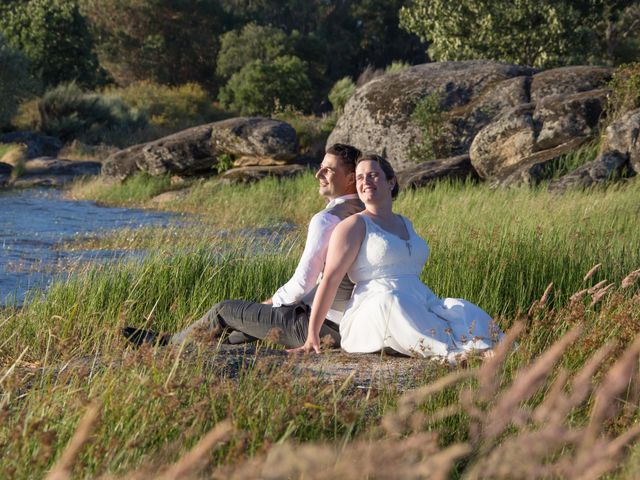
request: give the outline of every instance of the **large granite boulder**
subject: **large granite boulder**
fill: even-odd
[[[298,141],[295,129],[287,123],[278,120],[263,118],[233,118],[213,124],[212,140],[216,151],[226,153],[238,157],[244,157],[271,158],[275,160],[292,160],[297,156]]]
[[[492,187],[525,186],[535,186],[547,179],[552,175],[554,165],[565,155],[575,150],[588,140],[586,137],[578,137],[558,146],[533,153],[523,158],[517,163],[505,167],[490,183]]]
[[[479,130],[505,111],[528,101],[528,77],[535,71],[528,68],[489,61],[465,61],[422,64],[376,78],[359,88],[347,103],[343,113],[327,141],[327,146],[337,142],[352,144],[365,151],[376,152],[388,158],[398,172],[413,166],[416,160],[411,153],[412,148],[421,142],[422,133],[412,120],[411,116],[420,100],[430,96],[438,98],[443,117],[442,134],[451,156],[467,153],[473,139]]]
[[[604,67],[575,66],[554,69],[533,74],[530,83],[530,101],[505,112],[477,134],[473,141],[469,152],[472,164],[482,178],[491,182],[495,186],[536,185],[549,177],[553,170],[549,167],[599,133],[600,122],[605,112],[608,91],[605,87],[611,77],[611,70]]]
[[[24,144],[26,147],[26,153],[28,158],[35,158],[45,156],[55,157],[63,147],[62,141],[54,137],[48,136],[33,132],[11,132],[9,133],[0,134],[0,143],[9,144]]]
[[[429,185],[440,179],[449,179],[460,180],[471,179],[476,180],[478,176],[471,164],[469,155],[465,154],[456,157],[424,162],[416,164],[398,173],[398,181],[401,188],[416,188]]]
[[[342,142],[351,143],[366,151],[372,151],[387,156],[398,172],[415,170],[415,148],[422,140],[423,133],[410,117],[421,99],[436,95],[439,100],[440,142],[450,150],[439,160],[430,160],[428,170],[449,156],[469,154],[474,168],[480,176],[496,185],[536,184],[550,172],[547,166],[597,134],[606,103],[606,86],[611,77],[611,68],[584,66],[566,67],[543,71],[488,61],[434,63],[416,66],[400,72],[379,77],[359,88],[349,101],[327,143]]]
[[[556,180],[550,182],[548,189],[552,192],[557,193],[562,193],[568,189],[583,188],[592,187],[613,179],[619,178],[625,174],[628,166],[628,157],[618,152],[609,151],[601,154],[594,160],[580,167],[574,171]]]
[[[168,173],[184,177],[213,174],[222,155],[227,159],[244,158],[244,166],[251,163],[248,159],[255,158],[256,163],[271,161],[289,161],[296,157],[297,149],[297,136],[295,130],[288,124],[275,119],[257,118],[236,118],[194,127],[148,143],[134,146],[118,151],[107,158],[103,164],[102,174],[122,179],[138,171],[146,172],[154,176]]]
[[[606,129],[602,148],[604,152],[617,152],[628,157],[630,166],[636,173],[640,173],[640,144],[639,140],[640,130],[640,109],[636,109],[628,112],[619,119],[610,124]]]
[[[562,96],[599,89],[608,83],[611,78],[612,72],[610,68],[594,66],[567,66],[548,70],[537,73],[531,78],[530,97],[530,101],[535,103],[547,97],[560,95]]]
[[[469,152],[472,164],[482,178],[504,186],[520,183],[521,179],[527,176],[527,171],[543,171],[539,167],[576,148],[585,141],[597,134],[600,119],[605,108],[607,91],[602,89],[583,92],[545,97],[534,103],[523,104],[509,111],[479,132],[472,144]]]
[[[241,184],[252,183],[268,177],[280,178],[290,178],[299,175],[308,169],[304,166],[299,164],[290,164],[286,165],[256,166],[249,166],[233,168],[225,171],[218,176],[223,183],[234,184]]]

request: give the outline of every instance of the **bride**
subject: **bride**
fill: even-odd
[[[341,281],[347,273],[356,286],[340,323],[341,347],[348,352],[375,352],[388,347],[404,355],[426,357],[442,357],[452,361],[473,351],[489,351],[502,334],[486,312],[466,300],[450,298],[440,299],[420,281],[419,276],[429,255],[429,249],[425,241],[416,234],[410,221],[392,211],[392,201],[397,195],[399,189],[393,169],[387,160],[377,155],[365,155],[358,160],[356,168],[356,185],[358,195],[365,205],[365,210],[342,221],[333,232],[330,242],[323,276],[312,305],[307,339],[304,345],[289,352],[320,352],[319,331]]]

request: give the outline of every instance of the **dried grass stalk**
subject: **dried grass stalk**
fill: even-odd
[[[622,280],[621,287],[624,289],[631,287],[636,281],[640,276],[640,269],[638,269],[630,273]]]
[[[603,422],[614,415],[618,407],[617,397],[627,388],[636,370],[638,360],[637,358],[640,353],[640,337],[638,337],[628,349],[624,352],[622,356],[609,370],[594,395],[594,404],[590,417],[584,444],[583,445],[583,450],[592,448],[591,447],[600,433]]]
[[[587,294],[592,295],[598,291],[602,288],[607,284],[607,280],[605,279],[587,289]]]
[[[574,293],[570,298],[570,303],[574,303],[579,301],[583,298],[585,297],[588,292],[589,289],[584,289]]]
[[[89,405],[77,428],[58,461],[45,477],[45,480],[66,480],[71,478],[72,469],[77,458],[82,449],[88,441],[93,429],[99,418],[99,407],[97,403]]]
[[[539,304],[542,308],[542,306],[546,305],[547,302],[553,287],[553,282],[552,282],[548,284],[548,285],[543,293],[543,294],[539,301]]]
[[[498,372],[500,367],[504,362],[508,353],[511,352],[513,344],[524,328],[523,322],[516,322],[507,332],[499,344],[493,349],[494,355],[485,359],[482,365],[479,369],[476,375],[480,385],[480,387],[477,398],[481,402],[487,402],[493,399],[499,388],[499,377]]]
[[[431,384],[427,385],[406,393],[399,399],[397,412],[393,412],[384,416],[382,420],[382,427],[391,435],[401,435],[408,426],[408,420],[418,404],[423,403],[428,397],[462,381],[472,376],[474,372],[470,370],[461,370],[451,373],[437,380]]]
[[[209,453],[216,445],[225,441],[230,437],[233,431],[233,427],[230,420],[225,420],[220,422],[211,430],[186,454],[182,457],[161,475],[157,478],[160,480],[174,480],[191,478],[195,473],[201,469],[206,462],[206,457]]]
[[[594,306],[602,300],[607,293],[614,287],[614,283],[610,283],[610,284],[593,293],[592,296],[592,300],[591,304],[592,308]]]
[[[520,371],[509,388],[501,395],[493,409],[488,413],[487,420],[484,426],[484,436],[486,440],[492,440],[501,434],[517,413],[519,404],[528,399],[539,389],[552,371],[554,366],[569,345],[574,342],[580,332],[580,327],[576,326],[549,348],[530,366]]]
[[[586,273],[586,274],[583,279],[583,282],[585,282],[589,279],[599,270],[602,265],[603,264],[599,263],[595,265]]]

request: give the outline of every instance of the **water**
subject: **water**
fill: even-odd
[[[43,289],[54,279],[64,275],[64,271],[79,263],[91,260],[104,261],[120,259],[132,255],[141,255],[141,252],[119,251],[65,251],[55,247],[59,244],[76,236],[127,227],[132,228],[151,225],[164,226],[177,220],[177,216],[173,214],[136,209],[100,207],[94,203],[85,201],[72,201],[63,199],[60,191],[51,189],[0,190],[0,305],[11,303],[20,305],[24,300],[27,290],[34,288]]]

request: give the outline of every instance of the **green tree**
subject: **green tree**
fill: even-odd
[[[127,85],[140,80],[148,80],[163,84],[177,85],[189,82],[201,83],[211,89],[215,88],[215,68],[218,49],[218,37],[224,30],[226,18],[218,0],[80,0],[82,10],[88,18],[95,34],[98,55],[102,64],[119,85]]]
[[[42,79],[45,86],[67,81],[75,81],[86,86],[94,86],[100,79],[97,57],[93,51],[93,42],[85,18],[81,15],[77,2],[72,0],[29,0],[25,2],[8,1],[0,9],[0,28],[14,48],[21,50],[30,60],[33,72]]]
[[[20,100],[30,95],[35,85],[29,73],[29,62],[26,56],[20,52],[10,47],[4,36],[0,34],[0,128],[6,127],[16,113]]]
[[[376,68],[382,68],[396,60],[404,60],[411,64],[421,63],[427,60],[425,53],[426,45],[415,35],[407,32],[400,28],[399,21],[399,12],[402,7],[407,4],[407,0],[353,0],[350,7],[350,14],[353,19],[358,40],[358,52],[357,56],[358,72],[370,65]]]
[[[260,60],[256,60],[246,65],[238,72],[233,74],[226,86],[221,89],[219,99],[224,106],[246,115],[253,115],[258,114],[267,115],[271,114],[279,108],[290,107],[303,110],[308,109],[311,96],[311,84],[306,73],[307,66],[302,60],[294,56],[287,55],[278,57],[268,64]]]
[[[293,54],[306,62],[308,67],[307,74],[313,86],[315,104],[320,103],[337,80],[346,76],[356,78],[368,64],[380,69],[394,60],[403,60],[413,64],[426,61],[425,48],[416,35],[408,33],[398,27],[398,9],[409,0],[221,0],[226,10],[241,25],[251,22],[280,29],[287,34],[293,49]]]
[[[411,4],[400,10],[400,25],[408,31],[415,33],[423,40],[430,41],[429,55],[437,61],[487,58],[533,66],[546,66],[558,64],[574,46],[574,36],[581,33],[571,29],[577,19],[577,13],[568,2],[552,0],[514,0],[510,2],[495,0],[460,0],[453,2],[446,0],[412,0]]]
[[[403,28],[418,35],[425,41],[430,41],[429,54],[435,60],[456,60],[486,58],[539,67],[548,67],[571,63],[616,63],[616,51],[622,45],[628,46],[630,42],[626,40],[638,30],[631,19],[636,17],[637,2],[629,0],[515,0],[508,2],[497,0],[459,0],[455,2],[444,0],[411,0],[410,4],[400,10],[400,23]]]
[[[220,49],[218,54],[216,72],[222,78],[227,79],[240,70],[245,65],[255,60],[260,60],[267,63],[280,56],[293,53],[291,42],[285,32],[278,28],[258,25],[251,21],[239,30],[232,30],[222,35],[220,39]]]

